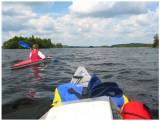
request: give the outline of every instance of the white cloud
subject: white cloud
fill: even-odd
[[[37,18],[30,19],[28,25],[29,26],[34,29],[38,30],[39,31],[49,30],[53,31],[54,27],[54,21],[52,17],[45,15],[46,16],[41,16]]]
[[[33,12],[31,7],[27,6],[23,5],[25,4],[15,3],[10,4],[12,3],[7,4],[9,3],[4,3],[2,9],[2,23],[3,31],[18,31],[22,29],[27,28],[26,23],[27,25],[28,20],[37,16],[36,13]]]
[[[115,2],[99,1],[89,1],[80,0],[73,2],[72,6],[70,6],[71,13],[75,15],[83,17],[84,16],[101,17],[111,17],[123,15],[130,15],[146,13],[148,8],[147,9],[148,3],[146,2]]]
[[[36,15],[36,14],[32,12],[32,8],[31,7],[24,4],[18,3],[13,3],[15,2],[11,3],[3,3],[2,6],[2,10],[3,14],[5,14],[7,16],[16,16],[24,18],[22,17],[28,17],[28,16],[32,17]]]
[[[132,43],[136,42],[143,43],[151,43],[154,35],[158,30],[158,7],[155,11],[151,11],[146,8],[146,4],[144,3],[139,4],[137,8],[137,13],[130,10],[134,10],[137,4],[134,2],[130,2],[127,4],[122,3],[106,2],[102,4],[102,2],[94,2],[90,4],[75,1],[70,8],[72,12],[62,16],[52,16],[51,14],[43,15],[38,16],[29,5],[23,7],[23,11],[20,11],[21,7],[17,8],[14,12],[10,12],[18,5],[13,6],[3,5],[3,17],[2,15],[3,22],[3,40],[7,40],[9,38],[15,36],[13,35],[29,36],[33,35],[38,36],[44,38],[50,38],[54,41],[69,45],[110,45],[118,43]],[[117,17],[111,17],[101,16],[100,12],[104,13],[104,11],[110,11],[113,10],[112,12]],[[79,13],[86,15],[82,17],[75,16],[78,12]],[[128,16],[119,16],[118,14],[122,15],[123,11],[126,15],[128,10]],[[120,8],[118,9],[114,11],[114,8]],[[15,13],[10,15],[6,13]],[[117,13],[119,9],[121,12]],[[79,8],[75,7],[78,6]],[[29,12],[31,15],[30,17]]]

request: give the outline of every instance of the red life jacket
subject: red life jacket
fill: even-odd
[[[147,110],[143,103],[136,101],[131,101],[126,104],[124,106],[122,110],[122,111],[121,115],[123,119],[151,119],[152,118],[148,111]]]
[[[40,60],[41,59],[39,55],[38,54],[38,50],[37,49],[33,49],[31,52],[31,60],[36,61],[36,60]]]

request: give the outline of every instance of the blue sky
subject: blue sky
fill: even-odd
[[[159,12],[158,7],[159,7],[158,2],[116,2],[98,1],[88,2],[81,0],[70,2],[69,1],[63,2],[2,2],[2,36],[3,42],[14,36],[29,36],[33,35],[44,38],[50,38],[54,42],[59,42],[66,45],[76,45],[88,46],[93,45],[93,46],[118,44],[125,43],[152,43],[154,34],[158,32],[158,16]]]
[[[51,2],[53,3],[49,2],[47,3],[49,4],[42,4],[33,6],[32,9],[33,7],[33,11],[40,15],[47,14],[47,13],[51,13],[57,15],[57,14],[60,15],[64,15],[68,13],[69,11],[69,6],[73,3],[68,1],[64,2]],[[34,3],[36,4],[36,2]]]

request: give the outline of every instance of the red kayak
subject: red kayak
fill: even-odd
[[[16,64],[12,65],[11,68],[12,69],[17,69],[22,68],[27,66],[31,66],[37,64],[45,63],[46,62],[50,59],[52,58],[49,57],[48,59],[48,57],[44,59],[32,60],[30,59],[21,61]]]

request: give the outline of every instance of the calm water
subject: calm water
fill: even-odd
[[[158,49],[146,48],[65,48],[61,49],[45,49],[41,51],[47,55],[54,56],[52,61],[45,65],[35,66],[17,70],[10,70],[10,66],[15,63],[21,60],[28,58],[29,50],[2,50],[2,102],[3,106],[2,111],[2,118],[7,119],[34,119],[38,118],[47,111],[49,106],[51,102],[49,98],[52,94],[55,87],[58,83],[64,83],[69,82],[74,72],[78,66],[82,65],[86,67],[90,74],[95,73],[100,77],[102,81],[110,81],[117,82],[122,89],[129,98],[134,100],[138,100],[145,103],[149,107],[152,114],[154,118],[158,118],[158,107],[159,98],[158,100],[159,81],[158,70],[159,72],[158,63]]]

